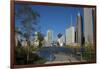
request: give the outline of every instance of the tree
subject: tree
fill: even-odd
[[[30,39],[34,34],[35,29],[36,31],[36,27],[38,20],[38,19],[40,16],[36,11],[31,8],[33,7],[27,4],[15,4],[15,28],[21,29],[20,30],[19,32],[17,29],[17,33],[19,33],[26,39],[28,47],[27,45],[27,48],[29,52],[29,48],[31,41],[30,43]],[[29,57],[29,53],[27,53],[27,62],[28,64]]]
[[[38,36],[39,44],[39,48],[41,48],[43,44],[42,41],[43,43],[44,38],[43,34],[39,32],[38,31]]]

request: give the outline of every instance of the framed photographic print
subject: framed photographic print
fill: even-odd
[[[96,6],[94,5],[81,5],[69,4],[51,3],[41,2],[23,1],[11,1],[11,60],[11,68],[19,68],[46,66],[66,65],[79,64],[85,64],[92,63],[96,63]]]

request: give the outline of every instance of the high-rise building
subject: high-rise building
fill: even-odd
[[[48,46],[52,46],[53,36],[53,31],[52,30],[48,30],[47,33],[47,42]]]
[[[66,45],[73,45],[71,44],[75,43],[75,29],[73,25],[72,24],[72,14],[71,16],[70,25],[71,23],[70,27],[66,29]]]
[[[48,46],[47,36],[45,36],[44,39],[44,45],[45,47]]]
[[[77,15],[77,19],[76,28],[75,34],[75,38],[76,44],[77,42],[80,46],[82,42],[82,34],[83,36],[82,31],[82,18],[79,12]]]
[[[93,43],[93,13],[92,15],[93,8],[84,8],[84,33],[85,39],[85,43]]]
[[[67,29],[66,30],[66,45],[69,45],[75,43],[75,30],[74,26],[72,26]]]

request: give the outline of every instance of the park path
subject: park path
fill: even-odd
[[[45,64],[58,63],[67,63],[76,62],[80,62],[80,61],[76,59],[76,58],[71,55],[67,55],[63,53],[57,53],[59,54],[54,54],[55,58],[53,61],[47,61]]]

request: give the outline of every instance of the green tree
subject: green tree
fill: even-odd
[[[39,43],[39,47],[40,49],[43,45],[43,43],[44,37],[42,33],[38,32],[38,37]]]
[[[19,30],[21,31],[17,30],[16,32],[21,34],[26,40],[28,45],[27,50],[28,50],[27,55],[27,64],[29,60],[29,48],[31,41],[30,43],[30,39],[34,34],[35,29],[36,31],[36,27],[38,20],[39,16],[40,17],[38,13],[34,10],[33,10],[31,6],[27,4],[15,4],[15,8],[16,6],[15,11],[15,28],[21,29]],[[19,24],[21,26],[18,26],[18,22]]]

